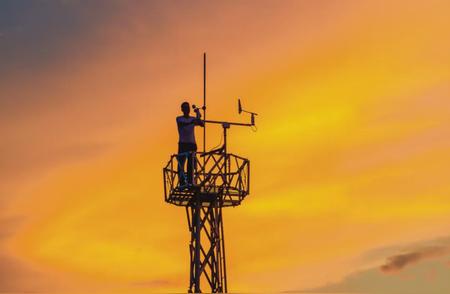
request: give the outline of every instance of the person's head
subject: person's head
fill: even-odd
[[[183,102],[181,105],[181,110],[185,116],[188,116],[190,112],[190,104],[187,102]]]

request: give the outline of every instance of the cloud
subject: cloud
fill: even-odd
[[[387,275],[381,272],[377,267],[373,267],[366,270],[356,271],[340,281],[334,283],[330,283],[321,287],[313,289],[305,289],[293,291],[299,293],[377,293],[402,294],[406,293],[413,294],[420,294],[424,293],[431,294],[450,293],[450,284],[448,280],[449,268],[447,264],[441,260],[426,260],[413,267],[409,267],[400,274],[396,275]]]
[[[432,259],[444,256],[450,253],[450,246],[436,246],[434,247],[421,248],[415,251],[396,255],[388,257],[386,263],[381,266],[380,269],[383,273],[391,273],[400,271],[406,267],[419,262],[426,259]]]
[[[449,293],[450,289],[450,283],[448,282],[449,266],[450,264],[446,257],[450,252],[450,237],[444,237],[442,238],[423,241],[407,244],[379,248],[368,252],[363,255],[362,260],[371,264],[382,257],[386,261],[380,266],[375,266],[362,270],[357,270],[351,273],[341,280],[336,282],[330,283],[320,287],[312,289],[295,290],[296,292],[317,293],[412,293]]]
[[[20,68],[28,70],[32,69],[39,70],[42,65],[56,59],[63,52],[78,43],[72,41],[90,34],[94,28],[103,22],[105,17],[113,14],[116,5],[106,5],[98,1],[92,1],[79,4],[75,2],[41,1],[32,2],[24,1],[0,1],[0,29],[7,42],[0,44],[0,61],[2,65],[0,73],[7,73]],[[96,12],[100,10],[105,12],[101,14]]]

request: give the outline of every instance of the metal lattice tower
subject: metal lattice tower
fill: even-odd
[[[248,112],[242,109],[239,101],[239,113],[246,112],[251,114],[251,120],[250,124],[206,120],[206,54],[204,54],[204,103],[203,108],[205,128],[202,152],[193,152],[172,155],[169,161],[163,170],[165,201],[171,204],[185,207],[191,239],[189,246],[190,257],[189,292],[201,293],[201,285],[208,285],[207,293],[227,292],[227,282],[223,217],[222,208],[232,206],[238,206],[249,193],[250,181],[250,163],[248,159],[227,152],[227,130],[232,126],[255,126],[254,117],[256,113]],[[222,125],[224,142],[219,149],[205,152],[206,128],[206,123]],[[179,159],[183,156],[192,162],[191,171],[185,171],[192,174],[192,185],[188,187],[180,186],[180,177],[185,176],[184,168],[179,167]]]

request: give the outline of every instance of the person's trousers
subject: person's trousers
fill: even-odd
[[[178,157],[177,155],[178,162],[178,171],[179,183],[180,185],[193,184],[193,178],[194,172],[196,168],[196,163],[195,156],[194,152],[197,151],[197,145],[194,143],[186,143],[178,142]],[[187,171],[185,171],[185,164],[187,160]]]

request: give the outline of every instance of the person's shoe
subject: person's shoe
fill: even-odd
[[[176,188],[176,190],[181,191],[186,190],[184,189],[188,188],[188,185],[184,183],[179,184]]]

